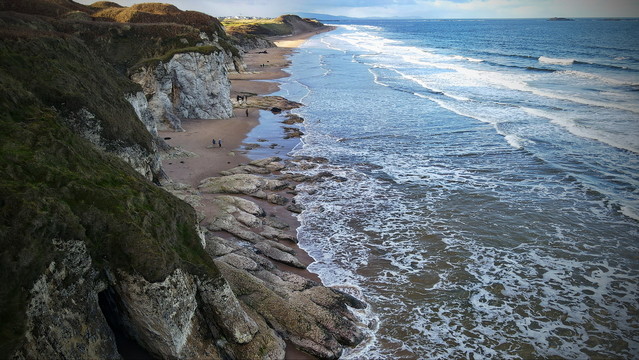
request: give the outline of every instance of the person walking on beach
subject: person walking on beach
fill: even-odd
[[[221,148],[222,146],[222,141],[223,140],[219,139],[218,142],[219,147]]]
[[[216,140],[214,139],[212,139],[212,145],[214,146],[216,144]]]
[[[249,111],[247,107],[246,112],[246,117],[250,116],[249,115]]]

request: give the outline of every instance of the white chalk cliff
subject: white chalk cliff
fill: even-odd
[[[232,116],[232,104],[230,100],[230,82],[228,78],[227,60],[228,55],[222,51],[217,51],[209,54],[204,54],[197,52],[180,53],[173,56],[169,61],[143,67],[131,76],[132,80],[141,85],[148,100],[148,108],[156,123],[157,129],[164,130],[170,129],[177,130],[182,130],[181,119],[185,118],[194,119],[207,119],[228,118]]]

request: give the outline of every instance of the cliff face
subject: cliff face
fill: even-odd
[[[165,78],[157,74],[156,83],[172,89],[171,112],[177,116],[228,116],[230,104],[226,65],[233,62],[235,49],[220,36],[221,27],[207,15],[177,12],[169,15],[182,20],[182,24],[123,23],[96,21],[95,9],[64,0],[0,1],[0,165],[3,175],[0,185],[0,275],[4,287],[0,291],[0,352],[19,358],[120,358],[113,331],[99,304],[110,301],[118,311],[112,312],[124,335],[134,338],[155,356],[175,357],[179,354],[220,353],[212,341],[211,328],[221,328],[220,318],[201,310],[207,307],[229,309],[224,320],[237,328],[227,330],[243,343],[252,338],[253,327],[214,263],[205,251],[193,208],[155,185],[163,176],[157,149],[166,145],[157,136],[157,119],[153,93],[145,93],[143,87],[129,79],[130,72],[152,67],[167,72]],[[164,315],[178,304],[180,308],[165,322]],[[225,303],[212,294],[226,294]],[[206,55],[201,53],[201,46],[208,46]]]
[[[228,118],[232,116],[232,105],[230,101],[230,82],[227,75],[226,62],[227,56],[221,51],[209,53],[192,52],[176,54],[167,62],[159,62],[155,65],[147,65],[132,74],[131,79],[142,86],[143,92],[149,96],[148,107],[158,128],[165,130],[169,129],[182,130],[180,118],[195,118],[199,119],[220,118]]]
[[[270,260],[298,265],[288,248],[276,242],[282,234],[258,205],[246,199],[227,197],[226,213],[207,227],[212,231],[224,230],[238,237],[251,235],[256,250],[203,232],[194,208],[158,185],[163,177],[157,150],[167,146],[157,135],[158,127],[180,128],[180,117],[228,117],[232,112],[227,72],[241,67],[240,53],[215,19],[201,13],[185,12],[167,4],[140,4],[128,9],[107,1],[84,7],[69,0],[0,0],[0,172],[0,304],[0,353],[15,359],[90,358],[94,359],[145,356],[175,359],[283,359],[286,339],[307,352],[323,358],[338,358],[343,348],[361,341],[362,335],[346,305],[360,308],[364,305],[352,297],[296,275],[279,271]],[[236,216],[264,229],[260,236],[239,223]],[[264,171],[281,166],[268,163]]]

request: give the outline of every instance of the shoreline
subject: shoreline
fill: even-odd
[[[309,38],[323,32],[331,31],[335,28],[328,26],[318,31],[308,32],[280,38],[269,38],[278,46],[273,48],[255,49],[244,55],[245,72],[229,74],[234,116],[228,119],[183,119],[183,132],[159,131],[159,135],[171,146],[183,150],[183,154],[170,154],[162,159],[164,170],[174,184],[186,184],[192,190],[184,192],[181,185],[173,188],[175,194],[193,205],[201,216],[200,224],[208,226],[212,236],[228,240],[234,238],[227,230],[210,228],[225,211],[217,199],[220,194],[200,194],[198,187],[204,179],[219,177],[224,173],[251,163],[250,153],[259,148],[260,158],[280,156],[288,159],[288,154],[298,143],[301,132],[285,145],[285,120],[289,110],[303,105],[294,103],[289,104],[286,99],[276,99],[265,96],[279,91],[279,85],[275,80],[291,75],[283,70],[290,65],[290,55]],[[282,237],[292,239],[296,241],[281,241],[282,245],[287,247],[302,266],[271,260],[277,269],[297,275],[322,285],[322,281],[317,274],[311,272],[306,268],[315,260],[297,244],[297,230],[300,225],[295,212],[269,201],[240,194],[240,197],[254,202],[265,211],[266,217],[275,219],[286,224]],[[248,135],[258,128],[266,116],[261,116],[260,112],[278,106],[285,111],[269,116],[268,121],[277,121],[273,125],[282,130],[277,134],[257,134],[257,143],[247,144]],[[296,348],[291,341],[287,340],[285,359],[313,359],[317,358]],[[277,191],[289,204],[294,202],[295,191]],[[260,176],[271,178],[282,176],[281,172],[277,170]],[[247,100],[237,100],[243,95]],[[197,200],[188,200],[195,195]]]
[[[170,145],[185,151],[188,156],[172,155],[162,158],[163,168],[172,182],[181,183],[197,188],[201,181],[210,177],[219,177],[220,173],[250,163],[249,155],[253,149],[245,141],[253,130],[260,125],[260,112],[266,110],[254,107],[253,101],[258,97],[268,95],[279,91],[279,85],[275,80],[291,75],[283,70],[290,65],[289,57],[293,51],[311,37],[321,33],[334,30],[334,27],[328,26],[322,30],[281,37],[268,38],[275,43],[277,47],[255,49],[244,55],[245,72],[229,74],[234,116],[227,119],[182,119],[184,131],[162,130],[157,133]],[[256,201],[269,213],[276,214],[290,226],[289,234],[295,237],[300,224],[295,215],[289,211],[282,211],[276,206],[265,201]],[[265,145],[258,145],[269,154],[263,157],[278,156],[283,150],[285,156],[294,147],[281,149],[282,136],[260,139]],[[283,270],[292,272],[322,284],[317,274],[276,262],[276,266]],[[301,263],[307,266],[315,260],[295,243],[286,244],[293,249]],[[208,220],[217,214],[217,206],[206,201],[196,209],[206,214]],[[237,96],[248,96],[248,102],[237,102]],[[279,123],[285,120],[286,111],[275,115],[280,118]],[[278,124],[284,134],[283,124]],[[217,142],[222,139],[222,146]],[[212,140],[217,141],[214,146]]]
[[[271,94],[279,91],[279,85],[275,80],[291,75],[283,70],[291,64],[288,58],[295,49],[311,37],[323,32],[331,31],[335,28],[327,25],[323,30],[270,39],[278,46],[273,48],[256,49],[244,55],[245,72],[229,74],[234,116],[227,119],[182,119],[182,125],[185,131],[161,130],[157,133],[170,145],[198,155],[186,158],[190,161],[175,161],[175,156],[163,157],[162,164],[170,180],[197,186],[200,180],[212,176],[219,176],[219,172],[250,162],[247,155],[251,149],[242,148],[249,133],[260,124],[260,110],[264,110],[264,103],[255,104],[256,97]],[[248,104],[235,101],[238,95],[248,96]],[[273,139],[263,139],[270,141],[281,141],[281,137]],[[220,138],[222,142],[222,147],[217,143]],[[216,144],[211,143],[215,138]],[[262,105],[261,109],[255,105]],[[259,66],[266,63],[265,67]]]

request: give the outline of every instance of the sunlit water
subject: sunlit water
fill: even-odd
[[[291,77],[283,80],[282,95],[307,105],[296,111],[305,118],[303,141],[292,154],[326,157],[331,161],[307,172],[330,171],[349,180],[303,185],[314,194],[299,193],[297,200],[305,206],[298,238],[316,261],[311,267],[327,283],[357,294],[371,306],[359,315],[370,328],[368,339],[345,358],[387,359],[516,358],[638,358],[639,346],[639,22],[588,20],[553,22],[541,20],[494,20],[486,21],[372,21],[340,26],[337,30],[311,38],[292,58]]]

